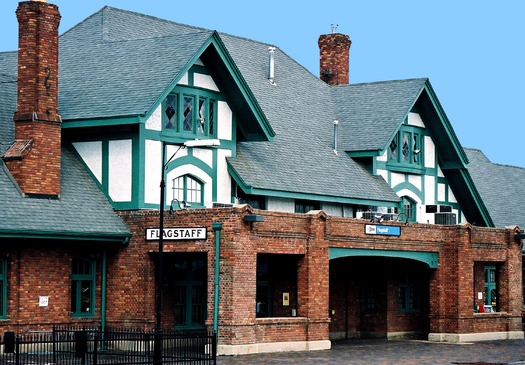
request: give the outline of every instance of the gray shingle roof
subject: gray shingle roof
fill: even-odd
[[[242,73],[277,135],[273,142],[239,143],[236,158],[229,159],[230,164],[241,177],[246,185],[265,190],[312,194],[350,199],[363,199],[396,202],[400,200],[382,178],[372,176],[358,164],[341,151],[336,155],[333,151],[333,122],[337,115],[330,92],[330,87],[309,72],[277,48],[275,55],[275,85],[271,85],[268,80],[268,45],[241,38],[220,34],[229,52]]]
[[[159,97],[174,80],[213,32],[192,27],[182,27],[172,23],[141,15],[105,7],[60,37],[59,111],[64,121],[79,119],[107,118],[124,116],[143,115],[152,108]]]
[[[496,227],[504,227],[514,225],[518,225],[521,229],[525,228],[525,168],[513,166],[492,163],[479,149],[470,149],[464,148],[470,162],[468,165],[468,170],[493,220]]]
[[[130,231],[119,216],[115,214],[107,199],[94,182],[77,158],[69,151],[64,149],[62,154],[61,191],[59,199],[24,198],[10,176],[4,163],[0,159],[0,224],[0,234],[27,236],[31,235],[44,236],[52,238],[79,237],[85,239],[122,241],[125,237],[130,235]]]
[[[391,140],[421,92],[428,80],[422,78],[357,84],[344,85],[331,88],[332,93],[340,124],[340,137],[341,149],[348,151],[372,151],[383,150]]]

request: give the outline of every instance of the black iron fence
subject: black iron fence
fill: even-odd
[[[19,365],[25,364],[44,365],[54,364],[59,365],[95,365],[100,364],[133,365],[191,364],[206,365],[216,364],[216,335],[205,330],[171,331],[164,331],[160,333],[149,331],[126,329],[107,328],[103,331],[99,328],[86,328],[55,327],[48,331],[29,331],[18,335],[12,332],[5,332],[2,339],[2,347],[0,355],[0,364]]]

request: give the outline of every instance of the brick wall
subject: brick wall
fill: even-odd
[[[18,78],[17,109],[14,116],[15,126],[15,139],[22,141],[32,141],[31,147],[17,158],[5,162],[24,193],[34,195],[58,196],[60,192],[60,171],[61,121],[58,112],[58,29],[60,21],[60,14],[56,5],[34,1],[20,2],[16,12],[19,24]]]
[[[320,78],[327,83],[331,85],[343,85],[349,83],[349,51],[351,44],[350,36],[338,33],[333,33],[331,34],[321,35],[318,40],[318,44],[320,51]]]
[[[512,240],[514,232],[508,229],[491,229],[468,226],[401,225],[400,237],[365,235],[365,220],[330,217],[321,212],[299,214],[259,211],[244,207],[179,211],[173,215],[165,214],[164,227],[207,227],[207,239],[196,241],[164,241],[164,257],[168,259],[182,253],[199,253],[206,256],[207,265],[207,326],[213,326],[214,303],[215,233],[211,226],[215,221],[223,224],[220,233],[220,277],[219,336],[221,344],[236,345],[264,342],[327,340],[331,333],[345,333],[352,337],[367,333],[383,336],[396,332],[465,333],[521,330],[521,247]],[[3,329],[29,322],[36,326],[45,323],[63,323],[79,321],[69,316],[71,259],[83,252],[94,255],[98,263],[97,308],[100,308],[100,280],[101,246],[89,245],[73,248],[48,241],[17,250],[4,250],[3,255],[9,257],[9,291],[8,316]],[[129,211],[120,213],[134,235],[126,247],[107,246],[107,325],[151,328],[155,327],[155,264],[159,242],[145,240],[146,228],[158,228],[158,211]],[[297,298],[290,298],[297,303],[297,317],[283,307],[277,311],[281,317],[255,318],[257,254],[278,254],[297,265]],[[474,313],[475,294],[480,283],[475,281],[477,263],[496,263],[500,268],[500,312],[493,314]],[[382,250],[436,252],[440,255],[437,269],[431,269],[419,261],[385,257],[362,258],[354,257],[329,260],[330,247]],[[397,289],[406,272],[419,279],[428,287],[428,306],[423,314],[398,312]],[[362,313],[361,290],[363,282],[376,284],[378,310],[374,313]],[[171,284],[166,279],[163,307],[163,326],[169,328],[173,326],[173,295],[169,294]],[[250,213],[264,214],[265,222],[243,223],[243,216]],[[50,294],[50,308],[38,308],[38,296]],[[277,296],[293,287],[283,282]],[[98,311],[94,318],[85,320],[100,321],[102,314]],[[336,311],[330,317],[329,309]]]

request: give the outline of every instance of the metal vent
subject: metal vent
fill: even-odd
[[[229,203],[220,203],[214,202],[212,206],[214,208],[229,208],[233,207],[233,204]]]
[[[456,213],[446,212],[438,212],[440,213],[435,213],[435,224],[440,225],[455,225],[457,224],[457,220]]]

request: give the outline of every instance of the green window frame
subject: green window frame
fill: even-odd
[[[497,282],[498,280],[497,275],[497,271],[496,266],[492,265],[488,266],[485,266],[484,271],[484,304],[492,306],[493,311],[497,311],[498,305],[497,296],[498,298],[498,289]]]
[[[217,95],[207,91],[179,86],[176,91],[167,95],[162,104],[162,120],[163,132],[169,135],[174,135],[190,137],[192,138],[199,137],[211,138],[216,137],[216,127],[217,123],[216,119],[217,113]]]
[[[401,213],[403,213],[403,221],[412,222],[416,222],[417,216],[417,203],[412,199],[404,195],[401,199]]]
[[[390,143],[388,149],[388,165],[395,169],[399,169],[403,171],[408,171],[417,172],[423,168],[423,136],[420,130],[414,127],[406,127],[398,131]]]
[[[0,318],[5,318],[7,315],[7,287],[8,283],[7,276],[7,259],[0,259]]]
[[[177,177],[172,180],[173,199],[176,199],[180,202],[184,201],[184,202],[188,203],[193,207],[204,207],[204,184],[202,181],[191,175],[188,174]]]
[[[422,301],[421,294],[414,282],[414,280],[407,274],[404,279],[404,280],[400,282],[398,290],[398,304],[399,312],[420,312],[422,308]]]
[[[95,302],[96,280],[96,263],[94,260],[86,258],[78,258],[73,260],[72,265],[71,288],[71,311],[73,316],[91,316],[95,315]]]

